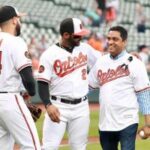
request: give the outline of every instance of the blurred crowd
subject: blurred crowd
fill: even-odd
[[[117,18],[119,14],[119,0],[95,0],[94,7],[93,9],[87,9],[84,13],[81,19],[82,19],[83,22],[85,26],[100,27],[102,23],[106,23],[104,24],[109,25],[114,22]],[[146,24],[150,19],[146,16],[144,8],[142,4],[138,1],[137,2],[135,8],[135,16],[133,21],[135,26],[136,26],[137,32],[142,33],[140,32],[145,33],[147,26],[146,28]]]
[[[39,59],[41,55],[49,46],[48,40],[46,39],[44,35],[42,35],[40,41],[36,41],[36,38],[34,37],[31,38],[29,43],[28,44],[28,49],[31,55],[33,67],[34,73],[36,74],[38,69],[39,63]]]
[[[85,26],[89,26],[98,27],[104,22],[107,24],[109,24],[115,20],[116,20],[117,16],[119,11],[118,12],[119,6],[119,0],[95,0],[94,9],[87,9],[84,13],[82,19],[83,22]]]
[[[84,26],[99,27],[100,27],[102,23],[110,24],[117,19],[117,17],[119,14],[119,0],[95,0],[94,7],[94,9],[87,9],[84,13],[81,19],[84,25]],[[40,41],[36,41],[36,37],[32,37],[29,43],[28,42],[28,47],[32,57],[33,65],[34,72],[36,73],[38,68],[39,60],[40,55],[50,46],[48,42],[48,40],[43,34]],[[89,36],[84,39],[84,42],[86,42],[92,46],[95,50],[99,51],[104,54],[107,53],[107,49],[106,38],[102,33],[98,32],[91,32]],[[139,2],[136,3],[135,14],[135,23],[137,28],[137,32],[142,32],[144,33],[146,29],[146,23],[149,19],[146,17],[143,5]],[[150,49],[148,45],[138,45],[136,50],[134,49],[131,53],[143,61],[145,64],[149,73],[150,73]]]

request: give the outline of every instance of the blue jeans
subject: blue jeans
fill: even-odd
[[[136,136],[138,125],[139,124],[134,124],[132,125],[131,125],[124,129],[120,131],[99,131],[100,137],[100,143],[102,147],[103,150],[118,150],[118,145],[119,141],[121,145],[121,150],[135,150],[135,142]]]

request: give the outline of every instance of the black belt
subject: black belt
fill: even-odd
[[[0,91],[0,93],[9,93],[5,91],[4,91]]]
[[[58,98],[55,96],[51,96],[51,99],[54,100],[58,100],[59,99],[62,103],[71,104],[77,104],[83,101],[87,100],[87,96],[82,97],[84,98],[70,100],[62,98]]]
[[[21,92],[12,92],[4,91],[0,91],[0,94],[11,93],[20,93],[21,95]]]

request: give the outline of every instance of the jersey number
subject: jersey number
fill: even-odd
[[[0,51],[0,73],[1,75],[2,65],[1,63],[2,59],[2,51]]]
[[[82,69],[82,80],[86,80],[87,78],[87,70],[86,69]]]

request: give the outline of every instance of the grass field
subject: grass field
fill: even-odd
[[[92,109],[90,117],[91,119],[91,121],[89,133],[89,137],[98,137],[98,112],[97,110],[93,111]],[[136,142],[136,150],[150,150],[150,139],[145,140],[137,139]],[[37,127],[40,140],[42,139],[42,125],[44,117],[43,113],[41,117],[36,124]],[[101,148],[98,142],[94,142],[96,143],[89,143],[87,146],[87,150],[101,150]],[[68,145],[61,145],[59,150],[70,150]],[[140,114],[140,120],[139,127],[142,126],[144,119]],[[65,133],[64,139],[67,139],[67,135]]]
[[[150,150],[150,140],[137,140],[136,145],[136,150]],[[87,150],[102,150],[99,144],[100,143],[96,143],[94,144],[88,144],[87,146]],[[60,149],[58,150],[70,150],[69,146],[63,146],[65,147],[60,147]],[[118,149],[120,150],[120,148]]]

